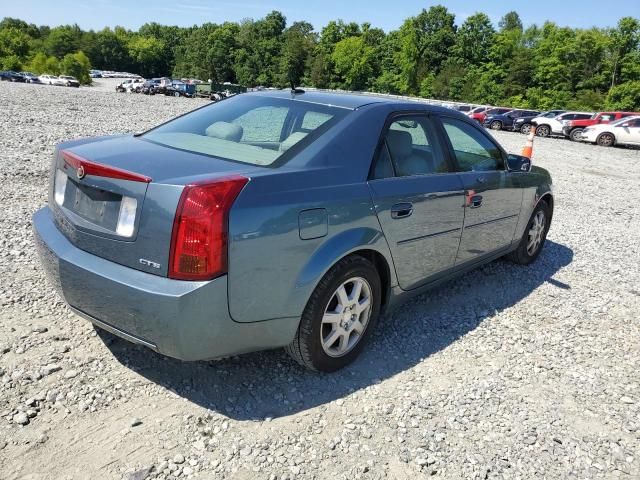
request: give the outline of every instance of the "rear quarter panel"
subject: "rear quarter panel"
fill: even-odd
[[[339,260],[350,253],[360,249],[369,249],[379,252],[387,261],[391,275],[390,284],[395,285],[394,269],[388,246],[380,228],[366,181],[370,165],[384,121],[391,109],[383,107],[370,108],[364,107],[361,112],[356,111],[304,151],[301,155],[282,167],[253,177],[235,202],[230,214],[229,225],[229,306],[231,317],[237,322],[252,322],[279,318],[300,316],[312,291],[325,273]],[[310,209],[324,209],[326,213],[326,235],[318,238],[300,239],[299,212]]]

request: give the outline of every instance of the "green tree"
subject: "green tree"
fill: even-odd
[[[154,37],[149,37],[135,36],[129,43],[128,48],[129,54],[138,67],[138,71],[144,76],[159,76],[165,74],[161,58],[163,52],[165,47],[164,42]]]
[[[66,55],[60,62],[60,69],[63,74],[72,76],[78,79],[81,84],[91,84],[91,80],[89,73],[91,66],[89,58],[81,51],[75,53]]]
[[[306,22],[296,22],[284,32],[281,59],[281,72],[280,85],[286,87],[300,85],[305,75],[309,57],[315,45],[315,38],[312,25]]]
[[[337,43],[331,56],[336,72],[340,78],[344,79],[341,87],[345,89],[354,90],[365,90],[373,80],[372,75],[374,68],[373,64],[375,56],[375,49],[367,45],[362,36],[352,36],[344,39]]]
[[[501,18],[498,25],[499,29],[502,31],[516,30],[522,32],[523,28],[522,22],[518,13],[514,11],[510,11]]]
[[[45,39],[44,42],[44,49],[48,54],[60,59],[66,55],[74,52],[79,49],[82,32],[78,25],[66,25],[53,28]]]
[[[458,30],[456,38],[456,42],[453,51],[455,56],[461,60],[466,64],[472,66],[477,66],[488,60],[490,50],[494,40],[495,31],[488,16],[483,13],[476,13],[465,20]]]
[[[633,111],[640,111],[640,81],[630,81],[611,88],[606,98],[606,108],[614,110]]]

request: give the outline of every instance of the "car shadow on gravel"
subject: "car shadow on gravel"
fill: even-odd
[[[558,271],[572,262],[574,252],[566,246],[548,240],[537,262],[528,267],[518,266],[503,260],[498,260],[415,298],[381,319],[371,343],[355,363],[349,367],[333,374],[320,374],[308,371],[297,365],[281,350],[256,353],[210,362],[183,362],[160,355],[146,348],[134,345],[106,332],[99,331],[102,339],[119,362],[153,382],[166,388],[182,398],[237,420],[261,420],[291,415],[338,399],[409,369],[431,355],[442,350],[474,329],[488,317],[517,303],[547,281],[554,288],[566,290],[571,286],[552,278]]]

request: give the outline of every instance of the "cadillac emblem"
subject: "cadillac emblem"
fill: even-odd
[[[85,174],[85,171],[83,166],[82,165],[78,167],[76,172],[78,180],[84,178]]]

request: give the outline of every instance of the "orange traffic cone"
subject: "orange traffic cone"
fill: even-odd
[[[521,155],[530,159],[531,159],[533,152],[533,143],[535,135],[536,127],[532,126],[525,145],[521,153]]]

